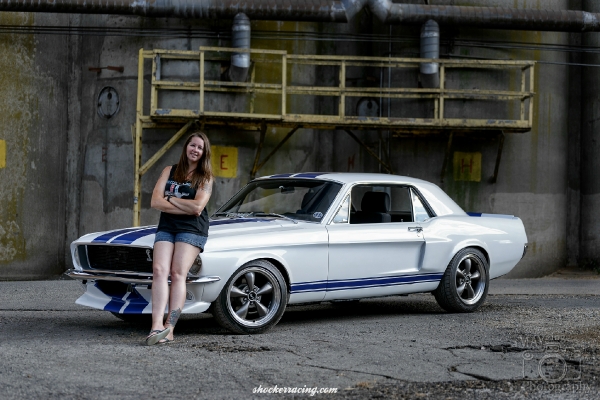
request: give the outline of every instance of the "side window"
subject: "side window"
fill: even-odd
[[[332,223],[337,224],[341,224],[350,222],[349,221],[349,214],[350,196],[346,196],[346,197],[335,216],[332,222]]]
[[[417,222],[422,222],[430,218],[431,218],[427,210],[423,205],[418,195],[416,194],[414,190],[411,190],[412,196],[412,200],[414,212],[415,220]]]
[[[398,185],[381,184],[383,185],[358,185],[353,188],[351,194],[351,204],[350,223],[353,224],[403,222],[414,222],[411,192],[409,187]]]

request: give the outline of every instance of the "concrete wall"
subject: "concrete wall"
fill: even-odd
[[[40,278],[59,274],[63,270],[65,255],[65,202],[67,194],[65,186],[65,167],[68,117],[67,104],[67,94],[69,65],[68,38],[64,36],[52,36],[13,34],[1,34],[0,39],[0,96],[2,103],[0,118],[0,139],[6,142],[6,167],[0,169],[0,262],[0,278]],[[39,24],[68,25],[68,16],[38,15],[19,13],[0,13],[0,25],[34,26]]]
[[[67,244],[84,233],[130,226],[132,221],[133,189],[133,158],[132,125],[135,121],[138,49],[196,49],[201,45],[226,46],[230,21],[191,21],[115,16],[75,15],[67,16],[2,13],[5,23],[60,25],[84,27],[167,29],[211,30],[201,37],[77,35],[63,36],[3,35],[0,39],[6,65],[0,68],[0,96],[9,112],[2,113],[2,139],[7,139],[9,154],[6,168],[0,170],[0,216],[0,279],[22,279],[56,275],[71,264]],[[365,131],[357,134],[385,160],[388,150],[395,173],[417,177],[439,184],[467,211],[515,214],[524,220],[532,250],[509,277],[542,276],[576,260],[579,249],[579,123],[580,85],[594,93],[594,78],[564,64],[578,60],[568,53],[519,47],[519,43],[576,45],[581,36],[577,34],[484,30],[442,26],[442,57],[488,58],[541,61],[536,68],[534,129],[525,134],[507,134],[497,183],[491,183],[498,145],[498,135],[486,133],[455,137],[451,152],[479,152],[482,156],[482,181],[454,181],[452,159],[442,180],[441,173],[447,142],[446,134],[423,137],[396,137],[390,132]],[[252,48],[285,49],[291,53],[418,57],[418,27],[391,27],[381,25],[371,14],[363,12],[349,24],[252,22]],[[353,171],[380,172],[380,165],[343,131],[299,130],[259,172],[258,176],[287,171]],[[260,134],[232,129],[208,129],[207,133],[213,145],[237,147],[239,156],[237,177],[217,179],[208,211],[213,211],[248,181]],[[161,169],[179,159],[182,139],[142,179],[142,224],[155,224],[159,213],[149,208],[151,192]],[[475,1],[431,0],[430,4],[498,6],[547,9],[577,8],[580,2],[564,0]],[[582,255],[594,248],[596,231],[587,215],[595,209],[597,191],[584,182],[594,182],[590,173],[582,175],[582,232],[589,232],[590,245],[581,247]],[[354,70],[348,85],[385,85],[402,81],[417,83],[416,73],[386,75],[386,71]],[[113,87],[120,96],[120,110],[111,119],[102,118],[97,111],[97,97],[104,87]],[[169,139],[173,131],[144,131],[143,163]],[[295,82],[320,84],[336,82],[326,68],[293,72]],[[472,73],[467,76],[448,76],[447,84],[460,87],[466,83],[489,88],[495,81],[488,75]],[[419,113],[427,108],[421,104],[389,104],[381,102],[381,113]],[[287,129],[268,128],[262,158],[288,133]],[[291,105],[335,113],[335,105],[323,99],[310,103],[292,99]],[[447,112],[462,115],[472,104],[449,104]],[[88,71],[88,67],[124,66],[124,72],[105,70],[99,73]],[[335,40],[374,34],[380,41]],[[593,172],[594,152],[581,161],[586,169]],[[477,109],[483,117],[498,106],[478,104]],[[475,46],[471,42],[500,42],[509,47]],[[593,144],[593,129],[581,141]],[[238,98],[226,106],[245,107]],[[257,70],[257,77],[268,76],[269,69]],[[266,98],[256,108],[274,106]],[[585,34],[584,41],[595,40],[597,34]],[[587,120],[592,121],[594,106],[590,105]],[[283,34],[298,34],[287,40]],[[501,112],[515,112],[509,106]]]

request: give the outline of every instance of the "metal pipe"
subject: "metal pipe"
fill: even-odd
[[[439,57],[440,35],[439,26],[434,20],[428,20],[422,27],[420,37],[420,57],[426,59],[438,59]],[[439,64],[435,62],[420,63],[420,79],[422,87],[427,88],[439,88]]]
[[[231,47],[249,50],[251,42],[251,28],[249,19],[244,13],[238,13],[234,18],[232,29]],[[233,82],[245,82],[247,78],[250,65],[250,52],[237,52],[231,54],[231,64],[227,71],[227,79]]]
[[[231,0],[0,0],[0,11],[73,13],[137,15],[155,17],[170,17],[204,19],[232,19],[239,13],[245,13],[250,19],[259,20],[321,21],[326,22],[348,22],[345,10],[340,1],[322,0],[299,1],[281,0],[253,0],[249,1]]]
[[[404,4],[392,4],[386,16],[381,15],[380,18],[383,22],[391,24],[422,24],[431,19],[442,25],[457,25],[473,27],[500,29],[550,31],[569,31],[576,32],[600,30],[600,14],[591,13],[582,11],[560,10],[544,10],[495,7],[451,6]],[[372,0],[369,5],[373,3],[386,0]]]
[[[75,13],[92,14],[113,14],[204,19],[232,19],[239,13],[244,13],[252,20],[274,20],[332,22],[348,22],[365,7],[369,7],[370,11],[381,21],[388,24],[411,24],[422,25],[431,19],[441,24],[500,29],[548,31],[600,31],[600,14],[581,11],[563,10],[543,10],[494,7],[452,6],[409,4],[396,4],[389,0],[196,0],[0,0],[0,11]]]

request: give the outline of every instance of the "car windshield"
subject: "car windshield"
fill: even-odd
[[[306,221],[320,222],[341,188],[341,184],[333,182],[304,179],[267,179],[251,182],[216,212],[214,216],[238,217],[259,216],[277,216]]]

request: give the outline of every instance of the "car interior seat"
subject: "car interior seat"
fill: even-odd
[[[351,217],[350,224],[379,223],[391,222],[391,217],[388,213],[390,206],[390,198],[387,192],[375,192],[369,191],[364,194],[361,203],[361,211],[358,211]]]

